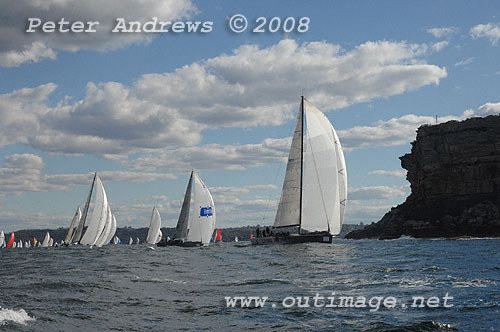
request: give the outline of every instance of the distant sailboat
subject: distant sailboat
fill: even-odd
[[[184,246],[195,246],[208,245],[215,226],[216,219],[214,202],[209,190],[200,178],[195,172],[191,172],[191,174],[186,191],[180,214],[174,235],[172,240],[163,239],[156,245],[161,246],[171,245]],[[191,199],[193,198],[192,211],[191,210]],[[191,194],[194,190],[194,195]]]
[[[23,248],[23,244],[22,240],[19,240],[18,245],[17,247],[22,248]]]
[[[75,230],[75,228],[78,224],[82,215],[80,208],[81,207],[78,207],[72,220],[72,222],[69,229],[65,239],[64,242],[65,245],[68,245],[72,243],[73,238]]]
[[[54,245],[54,239],[52,238],[50,238],[48,246],[51,247]]]
[[[216,231],[215,242],[222,242],[222,235],[220,229],[217,229]]]
[[[6,248],[8,248],[12,247],[15,242],[15,236],[14,232],[12,232],[8,242],[7,241]]]
[[[120,244],[121,244],[121,240],[118,238],[120,237],[114,236],[113,241],[115,245]]]
[[[3,231],[1,231],[0,236],[0,248],[4,248],[5,246],[5,235]]]
[[[234,242],[238,242],[239,240],[237,236],[235,236],[234,241]]]
[[[153,245],[157,243],[161,240],[161,229],[160,231],[161,225],[161,217],[156,207],[154,207],[152,212],[152,216],[151,217],[147,236],[146,240],[147,244]]]
[[[340,234],[344,215],[347,196],[347,182],[346,167],[343,152],[337,134],[327,117],[313,105],[302,97],[297,119],[296,126],[290,149],[287,167],[279,204],[273,228],[298,227],[298,234],[291,234],[284,232],[273,235],[269,234],[251,239],[251,244],[258,244],[319,242],[332,243],[332,236]]]
[[[49,232],[47,232],[41,246],[44,247],[48,247],[51,239]]]
[[[133,240],[132,237],[129,237],[129,245],[132,245],[133,244]]]
[[[136,240],[136,244],[139,244],[140,242],[139,238],[137,236]]]

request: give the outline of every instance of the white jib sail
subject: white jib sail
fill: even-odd
[[[47,232],[41,246],[43,247],[47,247],[49,246],[50,238],[51,240],[49,232]]]
[[[114,236],[116,232],[117,224],[116,219],[114,215],[112,215],[112,222],[110,231],[107,238],[105,239],[105,243],[106,245],[110,243]]]
[[[107,244],[106,239],[108,238],[110,232],[111,232],[113,216],[112,212],[110,207],[108,203],[107,215],[106,218],[105,226],[101,234],[97,240],[95,244],[96,246],[100,247]]]
[[[337,156],[336,155],[335,140],[330,122],[326,116],[308,101],[304,100],[304,106],[306,125],[306,136],[304,140],[304,172],[303,183],[302,228],[309,231],[328,231],[333,234],[333,231],[339,229],[340,225],[340,198],[338,178]]]
[[[161,217],[158,210],[154,206],[150,222],[150,223],[146,241],[149,244],[156,244],[158,241],[158,236],[160,232],[161,224]]]
[[[215,208],[212,196],[206,186],[195,172],[193,185],[194,189],[194,195],[192,208],[193,212],[191,216],[191,220],[187,240],[189,242],[200,242],[204,244],[209,244],[215,225],[216,217],[215,212]]]
[[[80,241],[81,244],[86,245],[94,245],[98,237],[101,233],[104,227],[107,216],[107,199],[105,191],[101,181],[98,176],[96,179],[96,193],[94,205],[92,214],[90,222],[88,223],[88,227],[85,233]]]

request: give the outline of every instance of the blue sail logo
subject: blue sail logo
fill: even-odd
[[[206,206],[208,207],[201,207],[200,212],[200,217],[208,217],[213,215],[212,211],[212,207],[210,206]]]

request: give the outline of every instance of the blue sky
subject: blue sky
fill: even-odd
[[[195,168],[214,195],[219,227],[272,224],[281,188],[289,142],[301,93],[326,114],[334,126],[345,149],[349,184],[345,223],[373,222],[406,198],[410,191],[398,158],[409,151],[418,125],[439,122],[500,113],[500,50],[500,5],[495,1],[383,1],[154,1],[25,1],[11,0],[0,3],[0,36],[0,230],[9,231],[26,228],[67,227],[77,206],[84,203],[94,170],[100,174],[119,226],[147,227],[153,205],[158,206],[164,226],[174,227],[190,170]],[[213,31],[206,33],[119,34],[110,32],[117,17],[143,22],[155,17],[165,21],[213,21]],[[43,20],[100,21],[97,33],[26,33],[27,19],[34,16]],[[258,17],[310,18],[308,32],[251,33]],[[237,35],[228,28],[229,17],[237,13],[247,16],[250,29]]]

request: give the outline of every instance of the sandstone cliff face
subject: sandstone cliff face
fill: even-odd
[[[361,230],[349,233],[346,238],[396,238],[402,235],[418,237],[494,236],[500,236],[500,116],[489,116],[485,118],[473,118],[460,122],[454,121],[432,126],[423,126],[418,129],[416,141],[412,143],[412,152],[400,158],[402,167],[407,169],[407,179],[411,185],[411,194],[404,203],[388,212],[379,222],[368,226]]]

